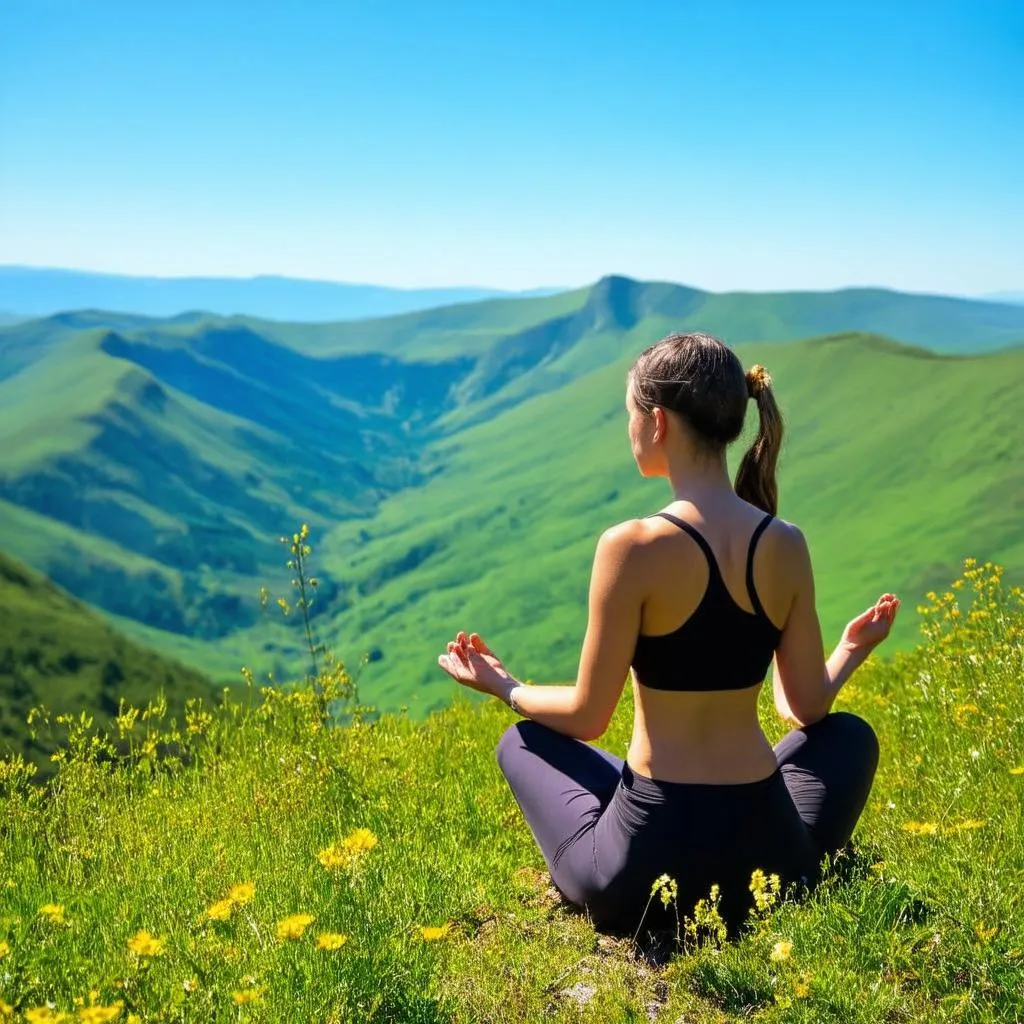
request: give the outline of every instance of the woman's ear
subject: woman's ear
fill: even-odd
[[[660,407],[655,406],[652,411],[654,419],[654,429],[653,442],[660,443],[664,441],[667,434],[667,418],[664,410]]]

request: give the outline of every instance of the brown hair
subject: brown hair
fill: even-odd
[[[772,391],[771,379],[766,369],[758,363],[745,373],[736,354],[717,338],[703,333],[673,333],[641,352],[626,377],[636,405],[645,414],[657,406],[673,411],[688,424],[698,445],[709,453],[719,454],[741,434],[749,397],[758,402],[759,432],[750,449],[745,453],[735,479],[736,495],[767,512],[777,513],[778,494],[775,473],[783,435],[783,421]]]

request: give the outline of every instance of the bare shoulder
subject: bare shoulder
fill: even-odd
[[[644,520],[631,519],[610,526],[603,531],[598,540],[596,555],[597,561],[607,567],[620,569],[637,567],[644,559],[644,551],[650,547],[653,535]]]
[[[795,574],[799,574],[808,569],[810,565],[810,555],[806,536],[798,525],[777,517],[771,521],[765,532],[765,539],[772,550],[770,557],[777,567],[784,568]]]
[[[651,533],[643,520],[631,519],[610,526],[603,531],[598,541],[599,549],[624,555],[642,547],[650,541]]]
[[[805,535],[798,525],[775,516],[765,533],[772,536],[775,544],[779,546],[780,550],[788,554],[797,555],[807,550],[807,543]]]

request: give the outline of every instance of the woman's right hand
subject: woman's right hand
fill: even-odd
[[[887,638],[890,631],[901,602],[895,595],[887,593],[882,595],[874,604],[848,623],[843,632],[841,644],[852,650],[871,650]]]

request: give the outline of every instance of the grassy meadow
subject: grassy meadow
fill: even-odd
[[[842,692],[837,706],[866,716],[882,740],[879,773],[851,849],[838,859],[824,884],[804,904],[766,898],[737,941],[721,943],[707,912],[677,906],[680,935],[604,938],[556,898],[537,849],[493,758],[495,742],[514,717],[498,703],[461,700],[424,720],[361,712],[349,675],[330,664],[314,684],[244,690],[172,717],[159,696],[143,707],[122,707],[107,735],[73,715],[54,725],[69,734],[48,791],[29,783],[30,768],[13,759],[0,765],[0,1022],[28,1022],[459,1021],[829,1022],[1017,1022],[1024,1013],[1024,692],[1024,598],[992,563],[966,562],[962,575],[930,594],[915,616],[924,636],[916,649],[869,660]],[[631,721],[626,699],[600,744],[623,754]],[[763,692],[764,725],[773,741],[783,733]],[[348,728],[325,727],[324,708],[347,720]],[[126,758],[110,758],[114,741],[129,748]]]

